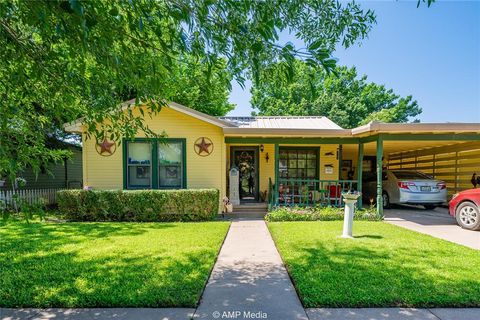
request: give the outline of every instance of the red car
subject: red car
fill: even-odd
[[[449,211],[451,216],[455,217],[458,224],[463,228],[470,230],[480,230],[480,189],[470,189],[461,192],[454,195],[449,203]]]

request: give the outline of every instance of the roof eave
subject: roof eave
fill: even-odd
[[[247,128],[231,127],[229,128],[224,128],[223,131],[226,136],[268,136],[285,136],[296,137],[294,136],[303,137],[309,136],[314,137],[351,137],[351,130],[347,129],[309,129],[287,128]]]
[[[183,113],[221,128],[230,127],[235,127],[235,125],[227,121],[223,120],[217,118],[195,110],[174,102],[169,102],[165,105],[168,107],[179,112]],[[63,125],[65,131],[69,132],[82,133],[83,131],[82,126],[85,118],[83,117],[74,121]],[[137,105],[136,104],[136,99],[132,99],[119,104],[120,112],[125,110],[133,105],[139,106],[144,106],[140,100]]]

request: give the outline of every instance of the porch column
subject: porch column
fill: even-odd
[[[278,205],[279,189],[279,147],[278,143],[275,143],[274,148],[274,158],[275,164],[274,175],[274,184],[275,182],[274,191],[274,205]]]
[[[381,217],[383,217],[383,197],[382,195],[383,191],[382,187],[383,163],[382,159],[383,155],[383,140],[381,135],[378,135],[376,144],[376,160],[377,182],[377,215]]]
[[[358,145],[358,149],[357,170],[357,191],[361,193],[362,191],[362,187],[363,167],[363,160],[364,144],[360,142]],[[362,197],[361,195],[358,199],[358,208],[362,208],[363,204],[362,201]]]
[[[338,150],[338,157],[337,155],[338,161],[338,180],[342,180],[342,169],[343,151],[343,145],[339,145]]]

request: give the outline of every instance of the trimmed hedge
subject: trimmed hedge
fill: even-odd
[[[265,220],[270,222],[287,221],[325,221],[344,220],[344,208],[328,207],[312,207],[308,208],[298,207],[278,207],[270,212],[265,216]],[[358,210],[355,210],[354,216],[354,220],[360,220],[375,221],[380,220],[374,209],[362,209]]]
[[[65,215],[65,219],[76,221],[120,221],[153,222],[180,221],[204,221],[214,219],[218,213],[219,205],[219,191],[215,189],[193,189],[171,190],[76,190],[60,190],[57,195],[57,200],[60,212]]]

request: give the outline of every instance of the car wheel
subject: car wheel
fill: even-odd
[[[438,206],[434,205],[424,205],[424,208],[427,210],[433,210]]]
[[[463,202],[457,207],[456,212],[456,218],[457,222],[462,228],[470,230],[480,230],[480,211],[478,207],[474,203],[470,202]]]
[[[383,208],[387,208],[387,210],[391,206],[388,194],[385,192],[383,192],[382,195]]]

